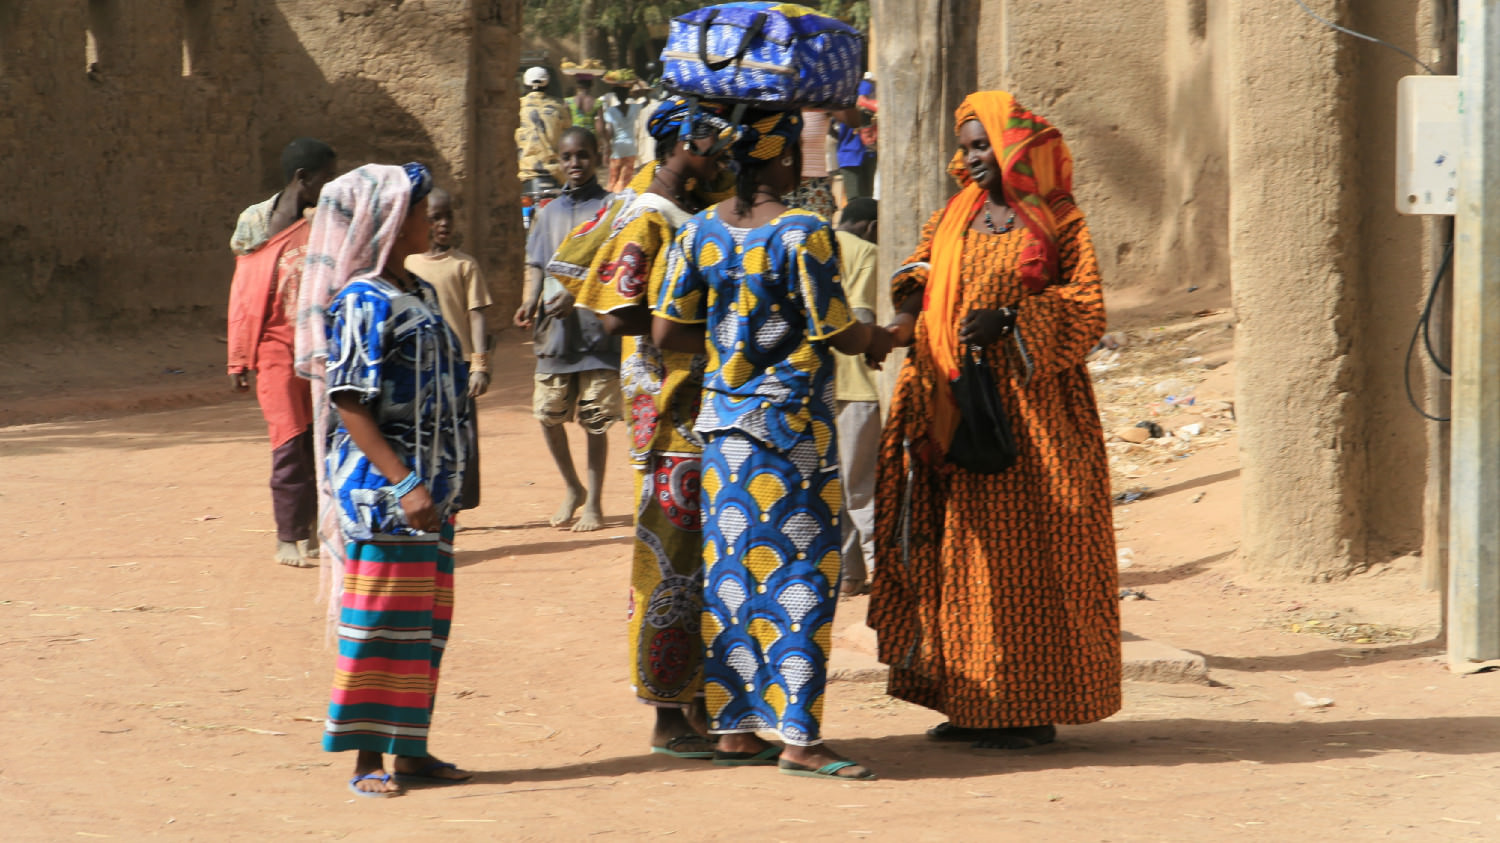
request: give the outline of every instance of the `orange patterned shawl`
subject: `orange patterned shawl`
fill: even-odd
[[[969,95],[955,112],[955,133],[967,121],[979,120],[997,150],[1006,200],[1033,239],[1022,254],[1023,283],[1028,292],[1037,293],[1059,280],[1057,221],[1072,209],[1072,157],[1058,130],[1018,104],[1008,91],[983,91]],[[932,239],[931,263],[922,316],[926,325],[929,349],[937,369],[948,377],[935,383],[933,437],[945,453],[959,422],[958,410],[948,383],[959,375],[958,325],[964,315],[955,312],[961,283],[964,236],[985,201],[985,192],[970,180],[961,150],[953,158],[948,170],[963,186],[948,204]]]

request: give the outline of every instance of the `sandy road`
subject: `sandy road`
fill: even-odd
[[[1130,685],[1124,712],[1100,725],[1062,728],[1060,744],[1019,754],[982,754],[924,741],[921,731],[941,718],[882,696],[879,684],[833,683],[825,719],[831,743],[881,772],[878,783],[845,784],[779,776],[774,769],[728,769],[645,754],[649,716],[628,691],[623,643],[630,474],[623,459],[624,427],[614,429],[606,529],[581,535],[546,526],[559,487],[529,412],[529,382],[520,348],[508,343],[496,390],[482,401],[486,499],[459,537],[458,610],[436,716],[433,750],[480,772],[468,786],[414,791],[397,800],[356,800],[343,788],[351,760],[317,748],[333,657],[326,645],[317,574],[273,565],[263,426],[250,402],[0,430],[0,506],[6,514],[0,564],[0,804],[6,840],[154,839],[541,840],[628,839],[863,840],[1409,840],[1500,839],[1492,782],[1500,771],[1500,677],[1451,677],[1433,657],[1431,597],[1406,567],[1338,586],[1292,589],[1236,581],[1237,483],[1232,447],[1205,451],[1149,482],[1162,491],[1121,513],[1121,537],[1138,555],[1122,579],[1154,598],[1124,606],[1130,630],[1205,654],[1219,686]],[[1361,644],[1308,633],[1303,621],[1320,616],[1328,624],[1365,620],[1415,632],[1413,641]],[[1336,701],[1329,708],[1304,708],[1295,692]],[[843,606],[840,624],[857,622],[862,603]],[[1187,510],[1187,494],[1208,496]]]

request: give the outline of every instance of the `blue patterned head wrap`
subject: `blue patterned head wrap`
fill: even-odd
[[[433,188],[434,184],[430,169],[423,164],[415,162],[411,162],[403,165],[403,169],[411,183],[410,205],[414,205],[427,197]]]
[[[734,162],[741,167],[755,166],[776,159],[800,144],[803,121],[798,111],[785,111],[764,114],[741,126],[738,139],[734,142],[731,152]]]
[[[711,103],[705,103],[674,96],[664,101],[651,116],[646,129],[659,144],[673,144],[680,141],[709,137],[715,138],[715,144],[704,154],[714,155],[734,141],[737,127],[724,116],[724,107]]]

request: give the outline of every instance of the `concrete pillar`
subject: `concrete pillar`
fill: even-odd
[[[1230,0],[1230,70],[1236,83],[1231,94],[1229,142],[1230,206],[1230,259],[1236,315],[1237,402],[1243,477],[1242,561],[1251,572],[1276,577],[1318,580],[1340,577],[1363,567],[1366,561],[1364,528],[1365,446],[1357,393],[1362,372],[1354,352],[1358,339],[1355,248],[1362,210],[1354,187],[1358,178],[1349,146],[1353,122],[1352,45],[1281,0]],[[1344,17],[1350,0],[1314,0],[1309,5],[1330,20]]]
[[[1419,547],[1423,540],[1421,488],[1426,484],[1426,439],[1420,418],[1407,404],[1402,373],[1406,343],[1418,313],[1425,277],[1421,221],[1394,212],[1394,87],[1399,77],[1419,70],[1400,55],[1328,29],[1296,7],[1276,0],[1233,0],[1229,3],[1230,103],[1230,260],[1236,316],[1237,405],[1244,483],[1241,558],[1249,572],[1276,578],[1323,580],[1347,576]],[[1432,37],[1432,11],[1394,0],[1321,0],[1309,4],[1319,15],[1417,52]]]
[[[1495,0],[1461,0],[1458,54],[1462,135],[1455,222],[1451,516],[1448,639],[1449,666],[1461,673],[1500,665],[1500,484],[1500,274],[1500,3]]]

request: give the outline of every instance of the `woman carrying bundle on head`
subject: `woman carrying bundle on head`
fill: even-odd
[[[737,173],[737,195],[693,218],[677,235],[656,309],[653,335],[662,348],[689,351],[708,347],[708,363],[695,431],[705,440],[701,489],[706,510],[703,541],[705,680],[710,732],[720,735],[716,762],[734,765],[779,765],[783,772],[848,780],[874,779],[872,771],[842,757],[821,742],[824,693],[840,570],[842,500],[834,416],[832,348],[879,363],[893,346],[887,330],[854,320],[841,287],[836,239],[828,221],[813,212],[789,209],[780,199],[800,183],[801,116],[792,110],[748,115],[731,150]],[[756,736],[757,730],[777,731],[785,746],[780,748]]]
[[[640,700],[656,708],[651,751],[680,758],[707,759],[714,753],[703,716],[701,613],[701,533],[698,482],[701,442],[692,429],[705,362],[700,347],[697,353],[662,350],[650,339],[651,305],[659,291],[665,269],[666,252],[677,229],[713,197],[732,127],[718,108],[673,97],[663,102],[648,123],[659,157],[639,171],[628,188],[614,197],[595,220],[576,229],[558,250],[546,270],[575,296],[577,305],[600,314],[606,331],[623,336],[620,384],[630,421],[631,460],[638,474],[628,630],[632,686]]]
[[[323,743],[325,750],[358,752],[349,789],[362,798],[396,796],[402,783],[452,784],[471,776],[430,755],[428,731],[453,609],[453,516],[459,509],[468,425],[466,371],[458,340],[443,320],[434,288],[404,268],[406,257],[426,250],[428,229],[426,206],[433,179],[425,166],[410,163],[404,167],[365,165],[329,183],[323,190],[309,239],[307,265],[299,297],[298,372],[313,381],[325,565],[337,603],[338,659]],[[394,754],[395,783],[384,768],[384,753]]]

